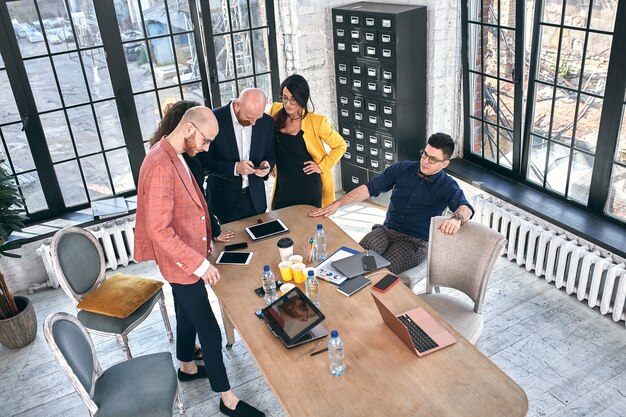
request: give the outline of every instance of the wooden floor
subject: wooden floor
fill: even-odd
[[[497,263],[488,288],[484,307],[485,325],[479,348],[520,385],[529,396],[529,416],[626,416],[626,330],[624,322],[616,323],[550,284],[501,257]],[[46,316],[57,311],[76,312],[62,290],[42,290],[31,297],[38,317],[40,330],[34,343],[20,350],[9,350],[0,345],[0,416],[87,416],[88,412],[53,358],[45,342],[41,326]],[[231,385],[241,398],[266,412],[267,416],[283,416],[284,413],[243,344],[239,340],[231,351],[223,351]],[[175,345],[168,343],[158,307],[142,325],[129,334],[130,347],[135,356],[169,349],[174,354]],[[384,211],[376,205],[362,204],[349,207],[335,216],[334,220],[357,241],[376,223],[384,219]],[[217,395],[211,391],[207,380],[180,384],[187,416],[219,416]],[[124,359],[121,349],[113,339],[93,337],[103,369]],[[123,272],[160,278],[154,263],[130,264]],[[165,285],[168,309],[173,327],[175,323],[171,294]],[[211,293],[214,310],[219,314],[215,298]],[[351,346],[346,346],[348,356]]]

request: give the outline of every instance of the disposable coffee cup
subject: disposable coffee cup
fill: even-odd
[[[285,261],[289,260],[289,257],[293,255],[293,241],[291,238],[285,237],[287,238],[281,238],[278,242],[277,244],[281,261]]]

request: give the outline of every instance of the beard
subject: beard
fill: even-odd
[[[184,153],[186,153],[190,156],[192,157],[198,154],[199,152],[195,146],[195,142],[193,136],[185,138],[184,147]]]

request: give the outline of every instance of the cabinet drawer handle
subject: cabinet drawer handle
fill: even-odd
[[[392,55],[391,50],[387,49],[383,49],[382,53],[383,57],[389,58]]]
[[[391,26],[391,20],[389,19],[382,19],[382,27],[390,28]]]
[[[366,20],[365,21],[367,26],[374,26],[374,18],[366,18]]]
[[[368,90],[373,91],[377,90],[376,89],[376,84],[372,82],[369,82],[368,85]]]
[[[356,133],[356,137],[357,139],[361,139],[362,140],[364,136],[363,137],[363,133],[359,131],[359,132]]]
[[[355,184],[359,184],[360,182],[358,178],[359,177],[351,176],[351,181]]]
[[[368,110],[374,112],[376,112],[377,111],[376,104],[369,103],[368,106]]]
[[[376,77],[376,69],[370,68],[368,68],[368,76],[372,77]]]
[[[388,80],[392,79],[392,73],[389,71],[383,71],[383,77],[384,79],[388,79]]]
[[[392,113],[392,108],[388,106],[384,106],[384,109],[383,110],[385,114],[391,115]]]
[[[388,43],[392,40],[391,39],[390,35],[382,35],[382,42]]]
[[[351,33],[351,38],[356,39],[360,38],[359,37],[359,31],[357,30],[352,30]]]

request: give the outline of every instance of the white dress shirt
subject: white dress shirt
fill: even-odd
[[[230,109],[237,146],[240,161],[249,160],[250,156],[250,151],[252,131],[252,126],[242,126],[238,121],[233,106],[233,102],[231,102]],[[242,189],[245,189],[249,184],[248,175],[242,175]],[[236,166],[235,165],[234,173],[235,177],[239,175],[236,170]]]
[[[210,263],[206,258],[193,274],[201,278],[206,273],[209,268],[211,264]],[[192,181],[195,181],[195,178],[192,178],[189,167],[188,166],[182,154],[177,154],[178,157],[187,172],[187,173]],[[212,241],[209,241],[209,246],[212,246]]]

